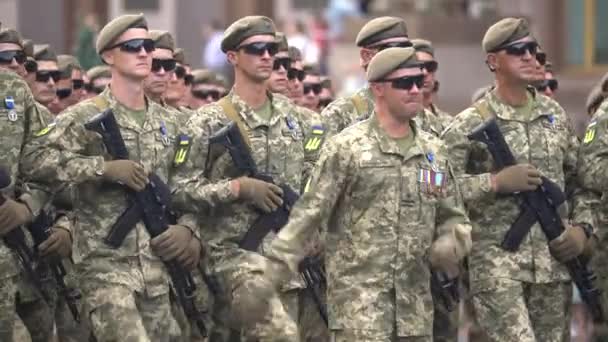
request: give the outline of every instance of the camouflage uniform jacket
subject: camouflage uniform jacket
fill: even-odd
[[[569,279],[564,266],[551,256],[546,239],[538,223],[533,226],[516,253],[507,252],[500,247],[501,241],[521,211],[518,198],[514,196],[496,196],[491,189],[490,174],[497,171],[485,145],[469,141],[466,135],[486,119],[477,107],[471,107],[457,115],[443,134],[443,138],[448,147],[473,226],[473,247],[469,260],[472,292],[486,288],[501,278],[508,278],[531,283],[547,283]],[[542,174],[558,184],[563,189],[573,184],[577,162],[578,141],[570,125],[569,119],[563,109],[553,99],[533,93],[534,100],[530,117],[521,117],[515,109],[499,101],[494,92],[489,92],[482,100],[497,117],[498,124],[517,162],[533,164]],[[576,187],[571,187],[572,195],[570,206],[572,221],[593,224],[587,194]]]
[[[434,135],[434,136],[439,137],[446,126],[446,122],[444,118],[438,116],[428,109],[423,109],[414,119],[416,122],[418,127],[423,130]]]
[[[327,126],[329,136],[337,134],[347,127],[359,121],[367,119],[374,108],[373,99],[369,86],[366,86],[357,91],[357,92],[349,97],[342,97],[335,100],[325,107],[321,113],[323,120]],[[357,105],[356,99],[360,99],[363,112],[359,112]]]
[[[599,240],[599,244],[600,248],[597,248],[593,260],[594,268],[600,277],[604,278],[608,277],[608,268],[606,268],[605,262],[608,257],[608,250],[604,247],[608,242],[608,235],[606,229],[608,226],[608,179],[606,171],[608,168],[608,100],[604,100],[597,109],[588,126],[580,148],[578,175],[579,181],[582,186],[591,191],[596,195],[597,201],[594,212],[596,215],[596,220],[598,227],[596,234]]]
[[[75,186],[74,210],[77,218],[74,237],[73,256],[79,267],[83,287],[110,283],[123,285],[135,291],[144,292],[153,297],[168,292],[168,277],[161,260],[151,252],[150,237],[141,221],[129,232],[120,248],[115,249],[106,245],[103,240],[112,226],[129,205],[126,191],[123,187],[103,181],[98,172],[103,170],[104,160],[110,160],[99,134],[86,130],[84,124],[101,110],[93,98],[82,102],[63,112],[52,129],[38,147],[29,152],[27,156],[31,177],[38,182],[54,184],[69,184]],[[129,109],[118,103],[108,86],[98,97],[112,109],[121,129],[121,133],[132,160],[142,163],[146,169],[155,173],[166,182],[171,176],[175,151],[174,141],[177,134],[176,119],[156,103],[147,99],[147,111],[143,127],[132,118]],[[177,222],[192,229],[196,235],[193,216],[183,215]]]
[[[245,174],[235,168],[229,153],[224,151],[208,156],[208,141],[210,136],[230,122],[221,106],[215,102],[201,107],[196,114],[192,116],[186,125],[189,133],[193,138],[188,160],[178,171],[175,181],[180,184],[177,195],[182,203],[189,203],[192,211],[198,214],[201,234],[208,245],[210,266],[218,272],[221,268],[221,264],[235,264],[244,251],[237,246],[250,226],[260,215],[252,206],[237,199],[230,189],[230,181]],[[287,184],[297,193],[302,185],[302,172],[304,165],[303,132],[296,117],[292,114],[292,104],[269,93],[272,109],[272,115],[268,123],[260,118],[255,111],[232,91],[228,97],[247,130],[251,146],[252,156],[257,165],[258,171],[271,176],[276,184]],[[259,250],[263,255],[264,243]]]
[[[302,256],[302,249],[318,227],[327,228],[325,241],[325,262],[328,279],[327,299],[330,329],[353,329],[391,331],[396,327],[398,336],[428,336],[432,334],[433,307],[429,283],[429,267],[426,260],[429,247],[438,234],[463,232],[469,240],[470,228],[447,157],[447,148],[439,139],[413,126],[415,142],[407,152],[403,152],[395,140],[388,138],[373,115],[370,119],[352,126],[329,139],[322,152],[308,189],[292,212],[288,225],[281,230],[273,241],[268,255],[273,259],[283,260],[294,272]]]
[[[31,191],[28,186],[24,185],[25,180],[22,173],[25,167],[23,163],[23,148],[32,141],[40,131],[46,127],[49,118],[39,111],[32,94],[26,82],[14,72],[0,69],[0,120],[2,131],[0,138],[2,150],[0,166],[4,167],[11,178],[11,184],[2,190],[2,194],[8,197],[14,197],[16,191],[21,193],[19,200],[27,205],[36,216],[46,199]],[[6,247],[4,243],[0,243],[0,269],[2,273],[1,278],[11,277],[21,272],[17,260],[13,258],[12,252]]]
[[[292,109],[291,114],[296,117],[304,134],[304,139],[305,163],[303,171],[302,170],[303,178],[302,184],[304,187],[312,172],[312,170],[319,156],[319,153],[327,136],[327,129],[320,114],[309,109],[295,104],[295,103],[285,96],[280,94],[273,94],[274,97],[291,103]]]

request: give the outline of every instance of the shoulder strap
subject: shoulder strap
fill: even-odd
[[[106,99],[100,95],[98,95],[92,98],[95,105],[98,109],[101,112],[105,110],[109,107],[109,103],[108,103],[107,99]]]
[[[246,144],[250,146],[249,136],[247,133],[248,131],[243,120],[237,112],[236,109],[228,97],[223,97],[216,103],[222,107],[223,111],[228,119],[236,123]]]
[[[351,99],[359,115],[361,115],[367,112],[368,111],[368,107],[367,103],[360,94],[355,94],[351,96]]]
[[[479,100],[473,104],[473,106],[478,112],[482,118],[483,120],[487,120],[496,115],[494,113],[487,101],[483,100]]]

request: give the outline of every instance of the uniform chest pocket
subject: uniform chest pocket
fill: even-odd
[[[353,202],[363,206],[369,206],[373,204],[378,204],[390,199],[398,190],[399,179],[396,165],[388,161],[361,161],[359,164],[359,176],[351,189],[353,198],[356,198]]]
[[[546,170],[557,170],[562,169],[564,155],[568,145],[569,133],[566,127],[554,120],[550,120],[542,117],[539,122],[531,123],[530,134],[530,153],[532,163],[539,168]]]

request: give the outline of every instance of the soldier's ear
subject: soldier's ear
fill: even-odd
[[[229,63],[234,66],[237,64],[238,60],[238,55],[236,51],[227,51],[226,55]]]
[[[374,97],[374,98],[378,98],[378,96],[383,94],[383,83],[377,82],[371,82],[370,84],[370,88]]]
[[[486,60],[486,64],[491,72],[495,72],[497,69],[497,58],[496,54],[492,53],[491,53],[487,55]]]
[[[108,65],[112,65],[114,64],[113,60],[113,56],[114,56],[111,50],[107,50],[103,52],[102,51],[101,57],[102,61],[106,64]]]
[[[361,48],[360,53],[360,63],[361,67],[366,68],[369,63],[376,53],[376,51],[365,48]]]

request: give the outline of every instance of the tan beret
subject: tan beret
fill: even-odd
[[[485,52],[495,52],[504,46],[530,35],[530,32],[528,24],[526,20],[521,18],[505,18],[492,25],[486,32],[482,42],[482,46]]]
[[[90,82],[92,83],[95,79],[104,77],[111,78],[111,70],[109,66],[103,65],[99,65],[101,66],[96,66],[90,69],[86,72],[86,74]]]
[[[399,37],[408,37],[406,23],[402,18],[386,16],[373,19],[364,25],[356,37],[356,45],[359,47],[366,47],[385,39]]]
[[[263,16],[246,16],[236,21],[225,30],[221,44],[221,49],[224,53],[228,51],[236,49],[240,43],[250,37],[257,35],[270,35],[275,36],[276,31],[274,23],[270,18]]]
[[[50,46],[49,44],[35,44],[34,47],[34,56],[33,56],[36,61],[53,61],[57,62],[57,56]]]
[[[151,30],[149,32],[150,38],[155,42],[155,48],[164,49],[175,51],[175,42],[172,36],[168,31],[156,30]]]
[[[81,68],[78,62],[74,56],[68,55],[59,55],[58,54],[57,59],[58,68],[62,75],[62,78],[71,78],[72,70],[75,69],[81,69]]]
[[[429,40],[421,39],[413,39],[411,41],[416,52],[425,52],[431,55],[432,56],[434,56],[434,49],[431,42]]]
[[[586,104],[585,104],[587,112],[590,116],[592,116],[598,107],[603,101],[606,97],[605,93],[599,85],[598,85],[594,87],[593,87],[586,100]]]
[[[276,40],[279,45],[279,51],[289,51],[289,47],[286,36],[283,32],[276,32]]]
[[[101,55],[101,53],[111,46],[114,41],[129,28],[147,28],[147,22],[142,13],[135,15],[123,15],[115,18],[104,26],[97,37],[96,48],[97,53]]]
[[[302,56],[301,52],[298,48],[294,46],[290,46],[288,49],[289,58],[290,58],[292,62],[295,61],[302,61]]]
[[[23,44],[22,39],[20,35],[16,30],[9,28],[5,28],[0,30],[0,43],[12,43],[18,45],[22,48],[23,48]]]
[[[185,56],[184,49],[182,48],[176,48],[173,52],[173,58],[179,63],[183,65],[184,64],[186,64],[185,60]]]
[[[367,80],[370,82],[374,82],[382,80],[391,73],[399,69],[408,68],[420,68],[420,63],[416,57],[414,48],[410,47],[406,48],[389,48],[381,51],[372,58],[368,66],[367,73]]]
[[[212,83],[212,82],[215,77],[214,73],[211,71],[207,69],[196,69],[191,72],[192,76],[192,85]]]
[[[23,50],[25,54],[29,57],[33,57],[34,51],[34,44],[33,40],[29,39],[23,39],[22,42]]]

